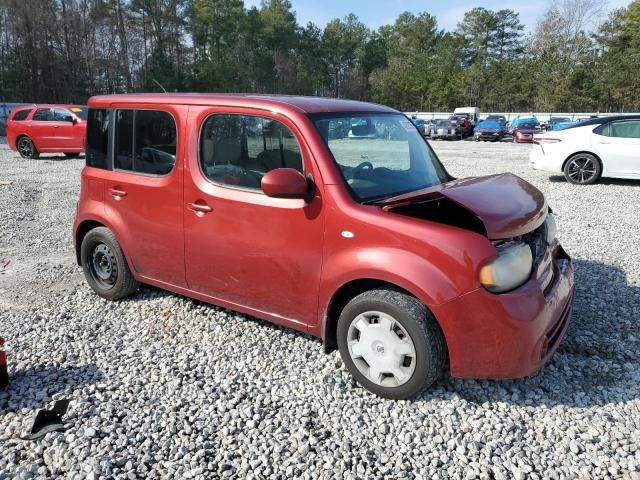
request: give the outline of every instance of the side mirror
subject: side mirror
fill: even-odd
[[[307,178],[297,170],[290,168],[277,168],[266,173],[262,178],[261,183],[261,187],[263,191],[267,196],[277,198],[290,198],[303,199],[307,198],[310,188]]]

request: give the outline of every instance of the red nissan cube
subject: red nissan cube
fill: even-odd
[[[406,116],[388,107],[344,100],[246,95],[142,94],[93,97],[89,102],[86,158],[73,232],[77,257],[89,284],[102,298],[119,299],[133,294],[142,282],[321,337],[327,353],[338,348],[347,368],[361,385],[384,398],[411,398],[431,385],[448,366],[452,376],[466,378],[514,378],[536,373],[554,353],[567,330],[574,297],[573,264],[557,240],[555,220],[542,192],[513,174],[457,179],[448,174],[425,139]]]
[[[77,158],[84,149],[85,140],[87,107],[62,105],[34,105],[29,107],[19,107],[14,109],[8,119],[6,127],[7,133],[7,143],[11,149],[17,151],[23,158],[34,159],[38,158],[41,153],[63,153],[69,158]]]

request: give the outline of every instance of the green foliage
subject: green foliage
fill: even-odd
[[[375,101],[406,110],[450,110],[457,106],[478,106],[485,111],[640,110],[640,77],[631,73],[640,71],[640,0],[611,13],[599,26],[592,21],[600,16],[602,0],[559,0],[549,5],[531,35],[525,35],[518,13],[510,9],[470,8],[452,33],[438,28],[437,18],[427,13],[401,13],[393,23],[372,31],[353,14],[330,22],[323,28],[311,23],[300,27],[290,0],[263,0],[258,7],[246,8],[242,0],[5,0],[0,0],[0,99],[7,101],[83,102],[93,94],[136,91],[200,91],[282,93],[344,97]]]

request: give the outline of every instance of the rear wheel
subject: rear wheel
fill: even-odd
[[[35,159],[39,158],[39,154],[33,142],[29,137],[23,136],[18,140],[17,147],[18,151],[22,158],[31,159]]]
[[[71,159],[79,157],[80,153],[64,153],[65,157]]]
[[[600,178],[602,171],[601,165],[598,159],[593,155],[585,153],[581,153],[573,156],[567,161],[564,167],[564,175],[567,181],[573,184],[586,185],[592,184]]]
[[[87,233],[82,242],[81,249],[81,261],[84,274],[87,281],[91,287],[99,296],[112,300],[123,298],[132,294],[139,288],[139,284],[133,276],[122,250],[113,233],[108,228],[98,227]]]
[[[390,289],[379,289],[362,293],[349,302],[339,318],[337,330],[338,345],[342,359],[353,377],[365,388],[382,397],[394,399],[404,399],[413,397],[427,388],[440,377],[446,363],[446,349],[444,339],[434,318],[420,301],[410,295]]]

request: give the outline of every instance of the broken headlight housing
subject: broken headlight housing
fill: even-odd
[[[509,240],[494,243],[495,247],[498,252],[498,256],[487,263],[480,269],[479,275],[480,283],[489,291],[495,293],[500,293],[512,290],[520,286],[527,281],[531,274],[533,266],[533,257],[531,249],[525,242]]]

